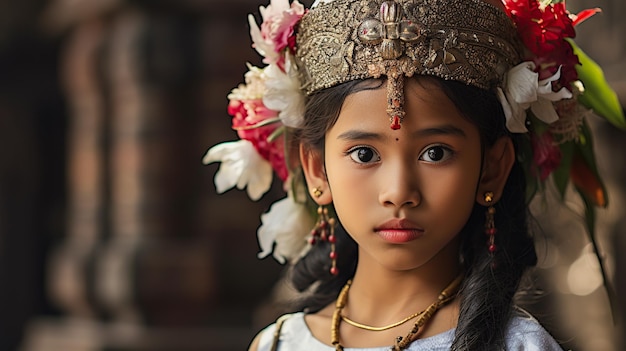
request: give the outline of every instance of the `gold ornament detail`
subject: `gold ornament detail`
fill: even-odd
[[[322,197],[320,196],[324,193],[323,192],[320,188],[316,187],[314,188],[312,188],[311,191],[314,197],[317,198]]]
[[[399,129],[404,115],[404,93],[403,80],[414,75],[428,75],[461,82],[483,89],[493,89],[502,85],[506,72],[521,61],[521,46],[516,29],[509,17],[501,10],[481,0],[399,0],[393,1],[371,0],[336,0],[313,7],[301,20],[297,37],[296,61],[303,89],[308,94],[349,81],[361,79],[387,77],[388,112],[392,129]]]

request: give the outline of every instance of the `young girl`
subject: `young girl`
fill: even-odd
[[[527,191],[555,172],[569,171],[575,176],[576,154],[562,165],[556,151],[579,141],[589,131],[582,119],[588,110],[579,106],[578,97],[583,93],[575,66],[579,61],[566,37],[573,37],[573,21],[562,4],[542,5],[534,1],[485,2],[478,0],[319,0],[309,11],[297,2],[283,0],[260,9],[264,20],[260,30],[251,16],[253,46],[265,57],[266,69],[251,68],[244,84],[231,92],[229,110],[241,141],[214,146],[203,161],[223,163],[215,178],[218,191],[247,186],[251,198],[257,199],[270,188],[272,168],[283,179],[288,195],[263,216],[259,236],[263,256],[272,252],[279,261],[290,260],[292,285],[303,293],[302,312],[285,315],[261,332],[251,344],[250,350],[545,350],[562,349],[532,316],[515,307],[512,301],[525,271],[536,264],[534,244],[528,229]],[[554,38],[544,38],[546,31],[535,31],[532,26],[549,26]],[[596,169],[592,158],[583,161],[588,171]]]

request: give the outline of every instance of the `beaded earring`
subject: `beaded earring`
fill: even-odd
[[[492,254],[494,254],[497,248],[495,244],[495,235],[497,231],[495,225],[494,216],[496,211],[492,204],[494,195],[491,191],[484,193],[484,200],[489,206],[486,212],[485,229],[485,233],[488,237],[487,245],[488,251]]]
[[[339,271],[336,264],[337,254],[335,245],[336,243],[336,238],[334,230],[335,224],[335,219],[330,217],[327,208],[320,204],[317,209],[318,219],[315,226],[311,231],[309,241],[310,245],[314,245],[319,241],[325,241],[330,243],[331,247],[331,251],[329,257],[331,260],[331,264],[330,273],[333,275],[337,275]],[[318,198],[324,193],[320,188],[315,188],[311,190],[314,197]]]

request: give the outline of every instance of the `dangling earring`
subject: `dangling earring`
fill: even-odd
[[[489,206],[486,212],[485,229],[485,233],[488,237],[487,248],[488,246],[488,251],[492,254],[494,254],[497,248],[495,244],[495,235],[497,231],[495,225],[494,216],[496,211],[492,204],[494,195],[491,191],[484,193],[484,200]]]
[[[331,264],[330,273],[333,275],[337,275],[339,271],[336,264],[337,254],[335,245],[336,243],[336,238],[334,230],[335,224],[335,219],[330,217],[328,213],[328,209],[320,204],[317,210],[318,218],[316,225],[312,230],[309,242],[311,245],[315,245],[318,241],[326,241],[330,243],[331,247],[331,251],[329,257],[331,260]],[[324,193],[320,188],[315,188],[311,190],[314,197],[318,198]]]

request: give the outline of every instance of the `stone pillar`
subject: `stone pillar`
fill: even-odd
[[[75,316],[85,318],[95,317],[98,313],[94,303],[94,292],[89,277],[93,275],[94,254],[103,237],[106,220],[105,186],[106,178],[105,128],[106,124],[104,107],[105,103],[99,82],[97,61],[105,38],[104,23],[96,20],[82,26],[75,31],[67,43],[63,68],[66,88],[70,99],[70,113],[72,117],[69,124],[67,144],[68,150],[68,192],[67,233],[64,242],[52,253],[49,266],[51,299],[62,309]]]
[[[52,16],[57,20],[66,13],[79,13],[77,18],[61,18],[60,24],[68,34],[62,61],[62,71],[70,114],[68,137],[68,190],[67,231],[63,241],[52,252],[48,267],[49,296],[62,313],[60,318],[40,318],[32,323],[23,346],[23,350],[93,350],[116,349],[134,350],[155,349],[171,350],[208,349],[217,338],[234,332],[216,330],[203,325],[216,303],[216,258],[211,255],[209,241],[194,228],[193,195],[201,167],[201,150],[193,150],[196,144],[188,142],[195,122],[193,113],[193,73],[198,51],[194,24],[185,22],[190,18],[183,13],[175,13],[118,2],[89,0],[68,4],[60,0],[56,5],[70,12],[51,9]],[[76,6],[77,12],[69,11],[68,5]]]
[[[260,326],[253,323],[254,313],[277,280],[281,267],[270,259],[258,262],[255,234],[260,214],[282,195],[280,189],[270,192],[270,198],[254,203],[246,199],[246,193],[234,191],[218,197],[212,181],[217,165],[203,166],[201,160],[208,147],[237,135],[230,129],[226,94],[243,80],[247,61],[260,65],[260,59],[250,46],[246,14],[258,10],[258,4],[243,0],[209,2],[160,0],[53,0],[44,23],[64,39],[61,71],[69,114],[67,149],[67,231],[49,255],[47,267],[48,296],[60,314],[41,316],[29,323],[21,351],[164,350],[211,350],[230,351],[245,349]],[[271,314],[264,314],[262,325],[274,318]]]

